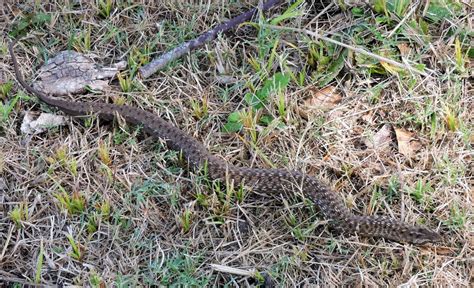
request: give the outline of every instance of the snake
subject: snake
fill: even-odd
[[[133,106],[81,101],[67,100],[50,96],[28,84],[20,71],[18,62],[14,53],[15,40],[10,42],[8,47],[17,81],[27,92],[37,97],[43,102],[73,116],[87,116],[92,114],[107,120],[112,120],[119,115],[128,123],[134,125],[140,125],[146,133],[165,142],[168,148],[180,152],[184,157],[191,169],[204,169],[211,180],[222,181],[233,181],[234,185],[243,185],[253,191],[265,194],[288,193],[293,193],[297,190],[301,191],[304,197],[310,199],[317,209],[327,221],[330,229],[345,235],[358,235],[366,237],[382,238],[397,242],[419,245],[427,243],[438,243],[443,241],[442,234],[421,225],[413,225],[382,215],[354,215],[335,191],[331,190],[314,177],[300,172],[274,168],[253,168],[236,166],[213,154],[200,142],[175,126],[155,114]]]

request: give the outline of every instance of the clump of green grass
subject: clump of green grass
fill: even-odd
[[[86,201],[85,197],[82,193],[78,192],[74,192],[71,196],[64,190],[64,188],[60,187],[62,191],[53,195],[59,201],[60,207],[66,210],[67,210],[70,215],[74,215],[83,213],[86,209]]]
[[[74,259],[78,261],[80,261],[84,255],[82,252],[82,249],[80,248],[80,244],[76,241],[72,235],[73,234],[67,233],[66,236],[69,242],[70,246],[72,250],[69,255]]]
[[[183,230],[184,233],[187,233],[191,227],[191,222],[192,214],[191,210],[187,209],[186,208],[181,217],[181,226]]]
[[[108,145],[103,141],[101,139],[99,142],[98,149],[98,153],[99,159],[104,165],[109,166],[112,164],[112,160],[111,159]]]
[[[430,205],[432,201],[431,194],[433,191],[431,184],[420,179],[416,182],[416,183],[414,188],[410,191],[410,195],[418,204],[423,205],[429,206]]]
[[[13,111],[20,100],[28,100],[29,98],[24,93],[20,92],[18,92],[13,98],[8,101],[4,103],[0,102],[0,113],[1,117],[0,120],[0,124],[3,122],[7,121]],[[11,89],[11,87],[9,88],[10,84],[6,84],[9,82],[5,83],[4,82],[2,89],[3,91],[0,96],[3,95],[7,96]]]
[[[467,222],[467,214],[465,210],[459,208],[459,204],[455,203],[451,206],[449,219],[445,221],[445,224],[450,228],[454,230],[459,230],[465,227],[465,225]]]
[[[459,126],[459,122],[458,118],[454,113],[452,109],[446,108],[445,115],[445,119],[446,127],[447,127],[449,131],[453,131],[453,132],[457,130]]]
[[[78,164],[76,160],[76,159],[69,155],[68,147],[66,145],[62,145],[64,146],[59,147],[52,156],[48,157],[45,159],[50,165],[50,166],[47,173],[52,174],[54,170],[58,167],[62,167],[67,169],[73,176],[77,176],[78,170],[77,172]]]
[[[91,42],[92,26],[90,25],[89,24],[88,28],[80,32],[81,33],[77,36],[74,35],[72,41],[72,45],[76,51],[83,53],[89,52],[91,49]]]
[[[51,24],[52,14],[50,13],[45,13],[41,12],[37,13],[33,12],[34,13],[25,13],[15,21],[12,26],[9,34],[14,38],[18,38],[18,37],[26,35],[29,31],[34,29],[41,30],[46,27],[50,22]]]
[[[127,75],[125,77],[124,74],[122,72],[118,72],[120,73],[117,73],[117,79],[119,80],[119,84],[121,88],[122,91],[126,93],[129,92],[131,92],[133,88],[133,84],[132,79],[131,77]]]
[[[202,261],[201,257],[197,256],[191,256],[187,253],[183,251],[179,251],[174,255],[167,259],[162,267],[156,272],[161,285],[176,285],[176,287],[184,286],[189,287],[202,287],[206,286],[210,283],[211,279],[203,275],[196,274],[197,267]]]
[[[98,10],[99,15],[103,17],[104,18],[109,18],[111,12],[113,7],[114,1],[112,0],[96,0],[96,3]]]
[[[10,92],[13,86],[13,81],[6,81],[8,82],[2,83],[0,85],[0,98],[5,99],[8,95]]]
[[[304,242],[314,231],[316,227],[317,223],[310,223],[308,224],[300,219],[299,218],[289,206],[287,200],[283,200],[285,208],[285,216],[284,218],[286,223],[291,229],[291,233],[293,237],[300,241]]]
[[[22,221],[27,221],[28,217],[28,208],[26,204],[27,203],[20,203],[20,204],[16,206],[13,210],[9,212],[9,216],[12,221],[14,222],[18,229],[19,228],[22,226]]]
[[[89,280],[89,284],[94,288],[99,288],[104,287],[106,283],[103,280],[98,273],[94,270],[90,273]]]
[[[197,118],[198,119],[202,119],[207,117],[208,115],[208,103],[207,96],[205,95],[200,99],[202,100],[191,99],[191,105],[193,112],[193,116]]]

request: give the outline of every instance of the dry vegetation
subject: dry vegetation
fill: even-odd
[[[76,1],[42,3],[37,1],[4,5],[0,21],[3,38],[0,43],[1,120],[0,130],[0,284],[18,287],[25,283],[120,287],[153,284],[185,286],[311,285],[380,286],[468,286],[472,278],[472,256],[473,112],[472,73],[472,16],[467,5],[455,0],[424,1],[416,7],[408,1],[375,1],[389,4],[343,8],[331,2],[305,1],[292,12],[284,5],[255,20],[260,24],[268,23],[324,32],[328,37],[424,70],[427,78],[303,34],[247,25],[180,59],[145,81],[134,77],[139,65],[254,5],[258,1],[166,1],[162,4],[131,4],[101,0],[77,6]],[[68,119],[67,124],[33,136],[22,134],[19,128],[26,110],[60,113],[23,93],[15,81],[6,45],[11,37],[26,34],[16,51],[29,82],[41,64],[60,50],[72,49],[92,55],[103,65],[126,59],[128,68],[106,93],[87,93],[81,100],[122,102],[153,111],[205,143],[211,151],[238,165],[257,167],[286,167],[315,175],[334,189],[357,214],[383,214],[412,223],[422,223],[445,234],[446,244],[420,247],[376,239],[342,236],[328,230],[320,216],[307,200],[298,195],[260,195],[213,186],[199,173],[186,169],[177,152],[167,150],[163,143],[140,133],[139,129],[120,122],[106,123],[95,118],[83,120]],[[281,91],[265,85],[267,78],[281,83]],[[277,24],[280,15],[292,16]],[[263,98],[263,106],[252,100]]]

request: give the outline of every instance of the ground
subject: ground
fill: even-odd
[[[341,1],[299,1],[292,7],[286,3],[254,19],[255,24],[242,26],[178,60],[145,80],[137,76],[137,67],[254,5],[259,1],[164,1],[160,4],[132,4],[128,1],[101,0],[82,5],[73,1],[5,3],[1,16],[0,69],[1,98],[0,148],[0,283],[14,287],[34,283],[47,285],[62,284],[98,287],[147,285],[206,286],[303,286],[468,286],[472,279],[473,136],[472,49],[472,16],[468,4],[454,0],[420,1],[387,0],[357,7]],[[83,120],[67,117],[66,124],[29,136],[19,130],[26,111],[63,114],[28,94],[17,84],[6,47],[11,38],[25,36],[14,49],[29,83],[42,64],[60,51],[70,49],[85,53],[104,66],[126,59],[128,66],[106,92],[75,95],[82,100],[134,105],[157,114],[204,143],[215,154],[239,166],[296,169],[315,176],[340,195],[355,214],[385,215],[414,224],[422,224],[443,234],[444,244],[417,246],[380,239],[343,235],[329,229],[316,209],[300,194],[266,195],[210,183],[200,171],[189,170],[177,152],[168,150],[164,143],[141,133],[140,128],[118,121],[106,122],[93,117]],[[286,31],[270,28],[267,24],[312,31],[349,45],[349,49],[313,37],[304,31]],[[411,71],[366,55],[364,50],[415,68]]]

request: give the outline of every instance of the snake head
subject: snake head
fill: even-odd
[[[439,243],[444,242],[444,237],[443,239],[442,235],[437,232],[431,230],[424,227],[416,226],[406,231],[405,239],[407,239],[410,243],[419,245],[429,243]]]

